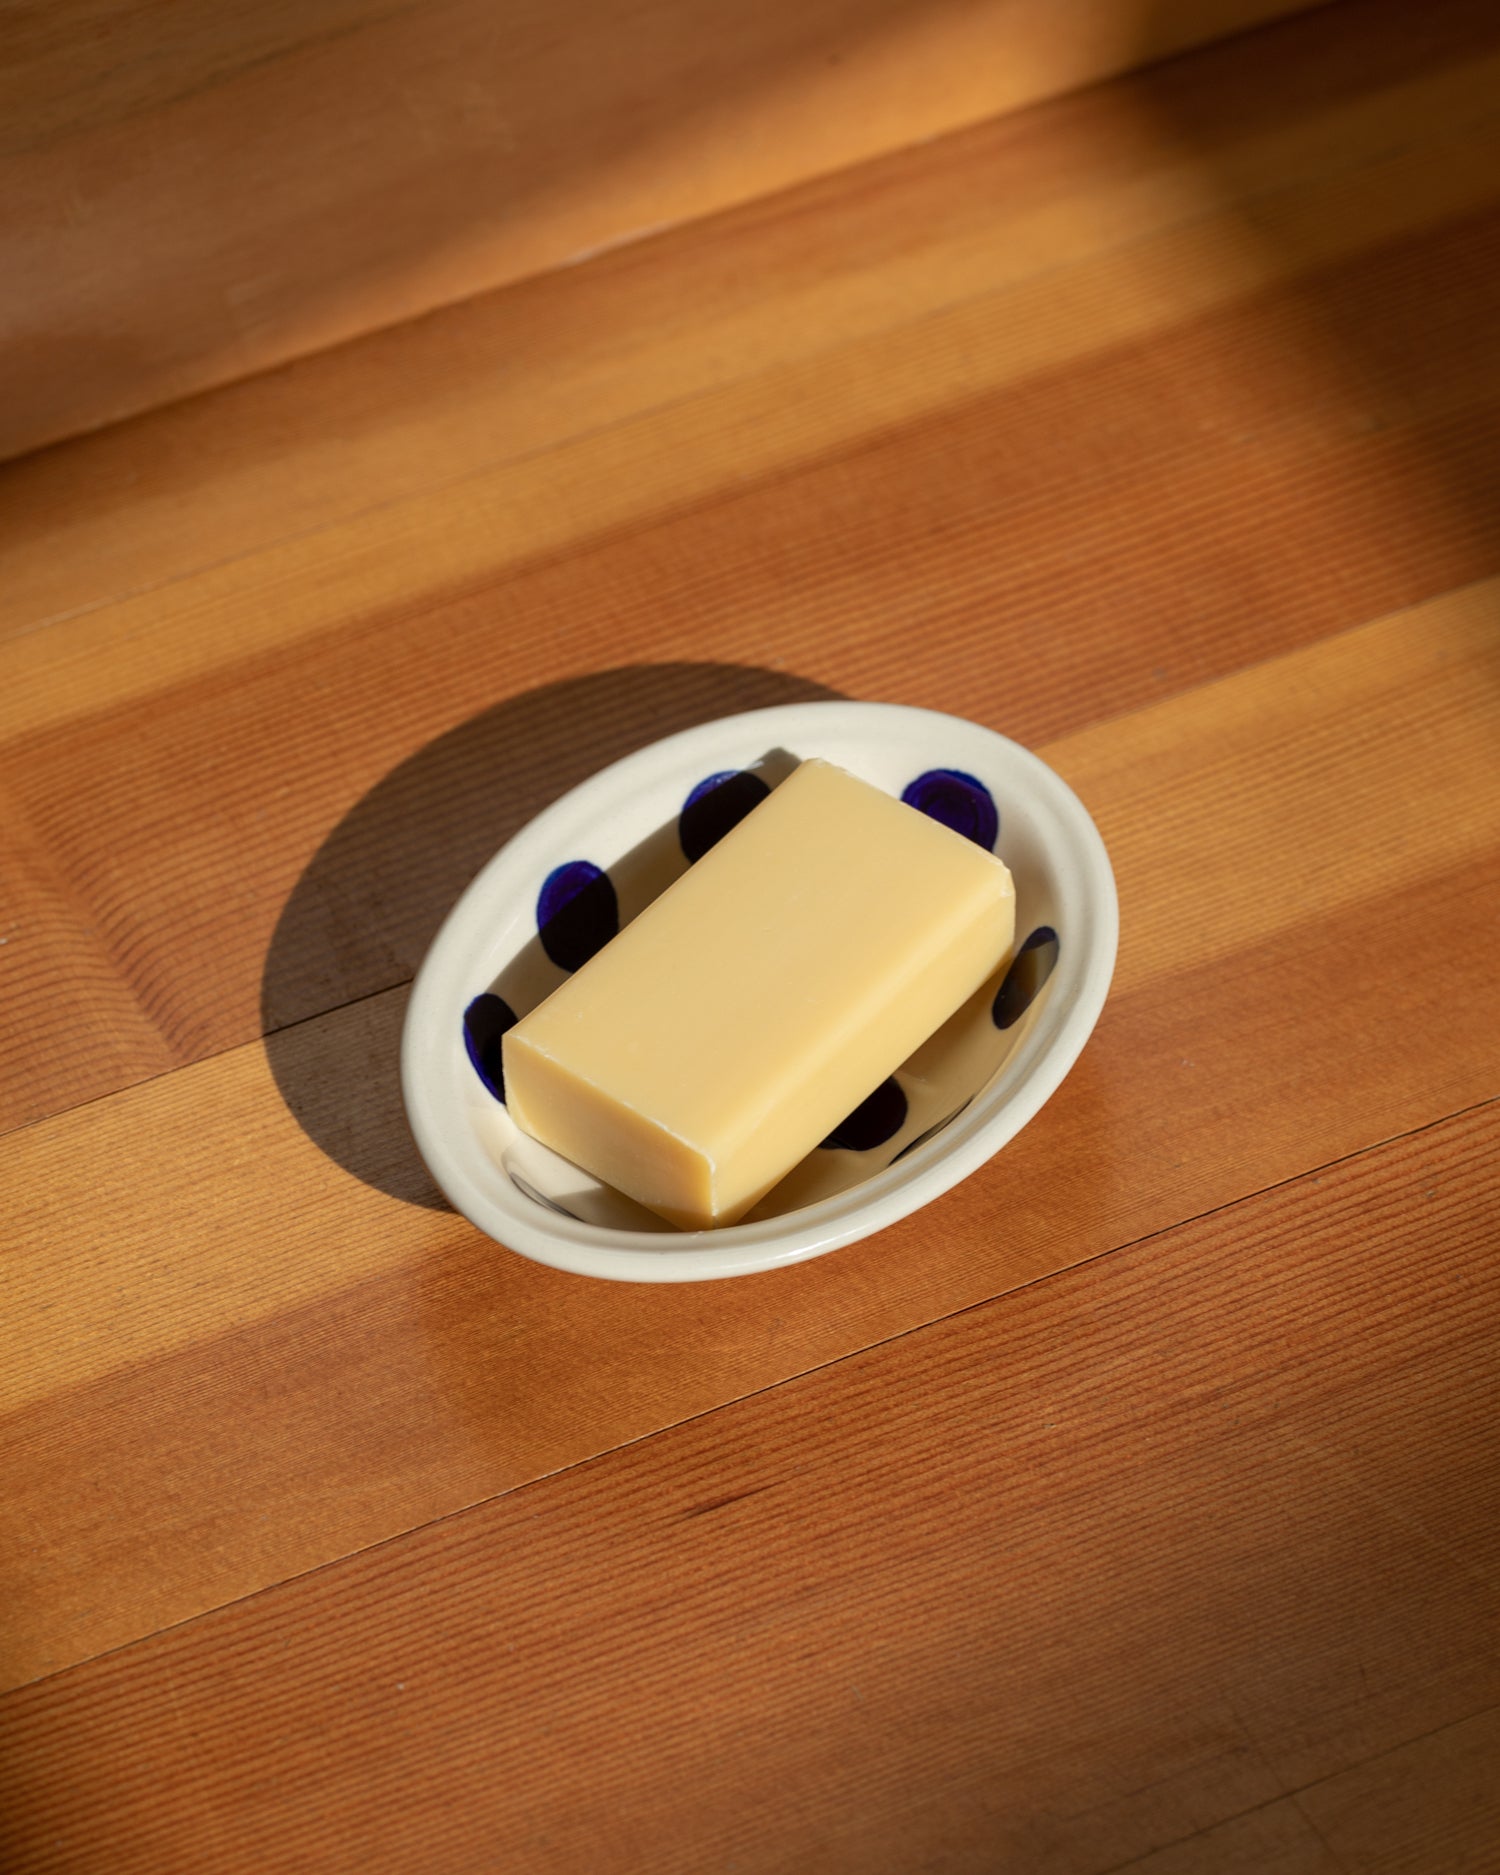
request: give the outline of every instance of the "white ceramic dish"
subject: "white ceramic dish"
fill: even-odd
[[[416,976],[401,1044],[403,1093],[418,1148],[454,1207],[492,1238],[536,1260],[584,1275],[636,1281],[688,1281],[744,1274],[802,1260],[865,1237],[934,1199],[987,1161],[1035,1115],[1075,1062],[1102,1009],[1115,962],[1119,916],[1113,877],[1102,841],[1077,796],[1036,756],[988,729],[947,715],[893,705],[834,702],[791,705],[734,716],[672,736],[612,765],[546,809],[482,869],[445,922]],[[821,756],[898,795],[908,793],[985,844],[993,802],[999,825],[995,848],[1013,872],[1017,891],[1017,958],[899,1072],[840,1146],[819,1148],[742,1223],[712,1232],[677,1232],[521,1134],[483,1075],[493,1058],[484,1036],[504,1019],[496,993],[519,1015],[565,978],[564,964],[606,937],[612,915],[625,922],[687,865],[680,839],[702,825],[682,811],[710,779],[752,770],[778,780],[789,757]]]

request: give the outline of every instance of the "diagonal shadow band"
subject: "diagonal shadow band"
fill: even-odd
[[[261,1015],[269,1063],[280,1093],[304,1131],[330,1157],[368,1185],[415,1204],[447,1208],[416,1153],[400,1102],[398,1049],[404,996],[385,994],[409,983],[448,911],[482,864],[544,807],[599,769],[657,739],[722,716],[784,703],[836,699],[837,693],[804,678],[754,667],[685,663],[631,666],[543,686],[496,704],[426,745],[374,786],[329,833],[296,883],[273,933],[262,976]]]

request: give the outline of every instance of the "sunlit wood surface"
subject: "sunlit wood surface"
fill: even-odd
[[[1426,1875],[1500,1867],[1500,16],[1478,0],[1353,0],[780,194],[0,468],[0,1868],[22,1870],[1018,1871],[1018,1875]],[[561,789],[658,734],[746,706],[830,694],[918,703],[978,719],[1041,750],[1088,802],[1116,864],[1124,931],[1114,992],[1087,1052],[1047,1109],[983,1172],[881,1237],[773,1276],[675,1289],[592,1284],[524,1262],[444,1209],[408,1143],[393,1068],[407,983],[444,911],[483,858]]]
[[[584,256],[648,231],[729,207],[1309,7],[1320,0],[960,0],[567,0],[339,0],[8,0],[0,23],[0,457],[57,440]]]

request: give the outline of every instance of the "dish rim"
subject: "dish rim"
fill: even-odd
[[[1118,944],[1118,899],[1107,851],[1087,809],[1060,775],[1024,746],[979,723],[914,706],[839,700],[784,704],[715,719],[655,741],[601,769],[542,810],[488,860],[448,912],[413,981],[401,1038],[401,1084],[408,1121],[423,1160],[448,1201],[486,1236],[526,1257],[572,1273],[625,1281],[708,1280],[786,1266],[855,1242],[926,1206],[986,1163],[1032,1119],[1069,1073],[1098,1021],[1112,977]],[[856,1186],[782,1216],[702,1231],[626,1231],[555,1213],[517,1189],[508,1171],[483,1146],[468,1115],[474,1103],[452,1072],[467,1002],[487,985],[471,974],[483,929],[498,910],[514,922],[514,878],[534,878],[559,857],[558,835],[588,818],[586,810],[633,797],[680,768],[723,769],[726,744],[769,747],[801,741],[800,756],[825,753],[815,746],[818,725],[865,733],[862,741],[927,743],[934,765],[952,766],[953,741],[988,745],[1003,773],[1025,778],[1028,816],[1045,823],[1042,841],[1065,941],[1035,1018],[990,1082],[939,1132]]]

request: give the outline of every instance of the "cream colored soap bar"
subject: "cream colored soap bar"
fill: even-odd
[[[881,790],[824,761],[807,761],[646,910],[503,1038],[509,1112],[524,1131],[675,1224],[695,1228],[732,1223],[816,1146],[998,967],[1013,942],[1014,896],[1010,873],[996,857]]]

